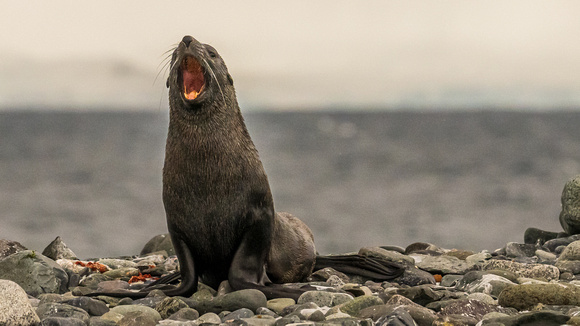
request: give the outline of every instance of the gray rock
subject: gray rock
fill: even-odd
[[[138,305],[121,305],[113,308],[107,313],[103,316],[107,315],[112,313],[117,314],[124,316],[131,314],[132,318],[133,318],[137,315],[147,316],[151,319],[157,322],[162,319],[159,313],[154,309],[149,307]]]
[[[256,316],[254,317],[247,318],[243,318],[240,320],[244,322],[249,326],[273,326],[276,324],[276,320],[274,317],[268,316]]]
[[[300,296],[297,302],[299,304],[303,304],[308,302],[312,302],[321,307],[323,306],[330,307],[342,304],[349,301],[353,300],[353,296],[343,293],[336,293],[321,291],[308,291]]]
[[[448,275],[443,276],[440,282],[440,285],[446,287],[454,287],[463,277],[463,275],[452,274],[448,274]]]
[[[559,312],[547,311],[534,311],[532,312],[523,313],[511,316],[505,316],[493,318],[487,318],[482,321],[481,325],[503,325],[507,326],[526,325],[558,326],[565,324],[571,318]]]
[[[551,263],[554,262],[556,260],[557,256],[554,254],[544,250],[539,249],[535,251],[535,255],[538,257],[540,263],[541,262]]]
[[[29,295],[36,296],[42,293],[63,293],[67,291],[68,277],[67,273],[55,262],[49,258],[30,250],[23,250],[15,253],[1,260],[0,261],[0,279],[12,280],[21,286]]]
[[[35,325],[41,321],[32,307],[28,299],[26,292],[15,282],[8,280],[0,280],[0,306],[0,325],[14,326],[21,325]]]
[[[392,282],[404,285],[415,286],[425,284],[436,284],[434,277],[431,273],[413,267],[411,268],[405,268],[404,273],[400,276],[392,280]]]
[[[534,244],[521,244],[514,242],[509,242],[506,246],[506,256],[511,257],[531,257],[535,255],[536,247]]]
[[[567,272],[573,274],[580,274],[580,260],[559,260],[553,265],[559,269],[560,273],[565,273]]]
[[[141,257],[152,253],[157,252],[165,251],[169,257],[175,255],[175,251],[169,234],[162,234],[154,237],[147,242],[143,248],[140,253]]]
[[[498,303],[497,302],[494,298],[487,294],[478,292],[476,293],[470,293],[467,297],[467,299],[475,300],[491,305],[495,305]]]
[[[284,326],[290,324],[300,323],[300,318],[297,316],[293,315],[291,316],[283,317],[278,319],[275,324],[275,326]]]
[[[161,316],[162,319],[165,319],[184,308],[189,308],[188,304],[179,298],[177,297],[165,297],[160,299],[162,300],[155,305],[155,310],[157,310]]]
[[[558,280],[560,272],[557,267],[549,265],[541,264],[524,264],[511,261],[501,260],[490,260],[482,264],[482,270],[490,270],[494,269],[505,270],[510,271],[516,273],[520,277],[525,277],[538,279],[553,280]]]
[[[83,309],[92,316],[100,316],[109,311],[109,309],[105,303],[99,300],[94,299],[87,297],[77,297],[70,300],[66,301],[66,304]]]
[[[557,253],[557,248],[563,246],[563,248],[569,244],[575,241],[580,240],[580,234],[575,234],[577,235],[573,235],[566,237],[561,237],[547,241],[541,247],[548,251],[552,252]]]
[[[560,213],[559,220],[562,227],[566,233],[571,235],[580,233],[580,174],[567,181],[565,185],[561,197],[562,209]]]
[[[45,256],[50,258],[54,260],[63,259],[77,259],[76,255],[62,240],[58,235],[55,240],[54,240],[43,250],[42,254]]]
[[[195,320],[199,317],[199,313],[194,309],[187,307],[189,308],[183,308],[168,317],[167,319],[171,320],[182,321],[188,321]]]
[[[323,282],[329,281],[328,280],[332,277],[338,277],[342,282],[346,283],[350,282],[350,278],[345,274],[330,267],[326,267],[326,268],[321,269],[314,272],[306,279],[310,282],[324,281]]]
[[[242,308],[228,314],[222,318],[221,317],[222,322],[224,322],[230,320],[236,320],[244,318],[249,318],[254,316],[254,312],[251,310],[246,308]]]
[[[530,309],[539,303],[547,305],[580,305],[580,287],[563,283],[557,284],[521,284],[510,287],[501,292],[498,298],[498,303],[505,307],[512,307],[519,310]]]
[[[472,268],[467,262],[456,257],[444,255],[438,256],[432,256],[426,255],[414,254],[411,256],[415,258],[416,266],[421,269],[429,272],[433,274],[464,274]]]
[[[221,323],[221,319],[220,318],[217,314],[213,313],[209,312],[211,313],[206,313],[199,317],[197,321],[201,324],[206,323],[214,324],[218,324]]]
[[[439,315],[433,322],[432,326],[444,326],[453,325],[470,326],[474,326],[479,322],[475,319],[471,317],[460,315]]]
[[[445,297],[450,297],[451,295],[450,291],[446,290],[447,289],[441,287],[437,287],[433,285],[421,285],[413,287],[400,289],[397,290],[397,294],[401,295],[409,299],[418,304],[423,306],[429,303],[434,301],[438,301]],[[383,298],[382,294],[380,298]]]
[[[560,234],[558,232],[554,232],[546,231],[540,229],[534,228],[527,228],[524,234],[524,243],[529,244],[538,244],[542,245],[547,241],[557,238]]]
[[[81,320],[86,323],[88,323],[90,317],[88,313],[83,309],[66,304],[58,303],[48,303],[39,305],[36,311],[40,319],[43,320],[49,317],[55,317],[76,318]]]
[[[296,304],[297,303],[293,300],[295,299],[287,298],[279,298],[275,299],[269,300],[267,302],[267,308],[278,314],[282,313],[282,312],[285,308]]]
[[[88,324],[83,321],[83,320],[76,318],[54,317],[48,317],[44,319],[43,318],[41,325],[42,326],[85,326]]]
[[[378,319],[375,324],[377,326],[413,326],[417,325],[412,317],[409,312],[401,308],[397,308],[391,313]]]
[[[2,259],[15,253],[21,251],[27,250],[27,248],[23,246],[23,245],[16,241],[8,240],[4,239],[0,239],[0,259]]]
[[[360,296],[352,300],[337,306],[340,311],[348,314],[354,317],[358,316],[359,312],[365,308],[372,306],[379,305],[383,305],[384,303],[380,298],[373,296]]]
[[[197,297],[192,307],[201,313],[212,312],[218,313],[224,310],[233,311],[243,308],[247,308],[253,311],[260,307],[267,307],[267,301],[265,296],[261,291],[253,289],[246,289],[226,294],[222,296],[213,297],[209,296],[197,296]]]
[[[470,265],[474,265],[480,263],[482,263],[492,257],[490,253],[486,252],[480,252],[466,257],[465,261]]]
[[[130,285],[127,281],[117,280],[110,280],[110,277],[106,276],[107,275],[102,275],[102,279],[106,279],[103,281],[98,281],[97,279],[98,286],[97,284],[96,290],[99,292],[115,292],[119,290],[124,290],[129,289]],[[88,286],[84,282],[83,285]]]
[[[89,321],[89,322],[88,326],[116,326],[117,324],[115,321],[103,319],[100,317],[91,317]]]
[[[578,240],[573,242],[566,246],[566,247],[558,259],[559,260],[580,260],[580,240]]]
[[[478,292],[497,297],[502,290],[509,286],[517,284],[501,276],[480,271],[471,271],[464,276],[456,285],[456,289],[462,291],[469,293],[478,293]]]
[[[505,313],[510,311],[496,305],[492,305],[484,303],[480,301],[467,299],[464,300],[456,300],[450,304],[441,309],[440,315],[461,315],[473,318],[477,320],[482,320],[483,316],[491,312],[500,312]]]
[[[153,316],[149,314],[145,314],[138,311],[132,311],[126,313],[121,320],[120,319],[117,323],[118,326],[153,326],[157,325],[158,320]]]

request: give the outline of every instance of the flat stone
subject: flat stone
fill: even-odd
[[[336,293],[321,291],[307,291],[299,297],[297,304],[303,304],[308,302],[312,302],[319,306],[324,306],[331,307],[345,303],[349,301],[353,300],[353,296],[343,293]]]
[[[270,316],[252,316],[254,317],[246,318],[241,318],[240,320],[244,322],[249,326],[273,326],[276,324],[276,320],[274,317]]]
[[[491,312],[506,312],[506,310],[496,305],[487,304],[477,300],[467,299],[463,300],[457,300],[448,305],[441,309],[440,315],[461,315],[473,318],[477,320],[482,320],[483,316]]]
[[[464,291],[468,293],[475,293],[479,292],[496,297],[507,287],[517,284],[501,276],[478,271],[473,271],[466,274],[462,280],[460,280],[456,286],[456,290]]]
[[[514,242],[510,242],[506,244],[506,256],[509,257],[531,257],[535,255],[536,247],[534,244],[521,244]]]
[[[90,317],[88,313],[83,309],[66,304],[58,303],[49,303],[45,304],[40,304],[36,311],[36,312],[41,320],[50,317],[57,317],[76,318],[81,320],[86,323],[88,323]]]
[[[443,255],[439,256],[432,256],[426,255],[412,254],[415,259],[417,267],[425,271],[429,272],[433,274],[464,274],[472,268],[467,262],[456,257]]]
[[[220,296],[214,297],[205,297],[202,299],[199,295],[195,300],[192,307],[201,313],[212,312],[218,313],[224,310],[233,311],[243,308],[247,308],[253,311],[260,307],[267,307],[267,301],[265,296],[261,291],[253,289],[246,289],[244,290],[237,291]]]
[[[21,325],[26,326],[31,325],[35,325],[41,321],[31,305],[26,292],[15,282],[8,280],[0,280],[0,306],[0,325],[14,326]]]
[[[195,319],[199,318],[199,313],[194,309],[187,307],[188,308],[183,308],[168,317],[167,319],[171,320],[184,321],[197,320]]]
[[[242,308],[235,311],[229,313],[222,318],[221,317],[222,322],[224,322],[232,320],[236,320],[244,318],[249,318],[254,316],[254,312],[251,310],[246,308]]]
[[[100,316],[108,312],[110,310],[105,303],[99,300],[94,299],[87,297],[77,297],[66,301],[66,304],[83,309],[92,316]]]
[[[544,311],[534,311],[532,312],[523,313],[511,316],[505,316],[493,318],[488,318],[483,320],[481,325],[503,325],[507,326],[516,325],[531,325],[554,326],[559,326],[565,324],[570,318],[570,317],[558,312]]]
[[[135,313],[139,315],[143,315],[151,317],[151,319],[157,322],[162,319],[159,313],[154,309],[149,307],[138,305],[121,305],[115,307],[111,309],[109,313],[102,316],[112,313],[119,314],[123,316],[128,316],[126,315],[133,314],[130,316],[134,316],[133,313]]]
[[[436,282],[433,275],[430,273],[414,267],[405,268],[404,273],[400,276],[392,280],[392,282],[405,285],[412,286],[416,286],[426,284],[436,284]]]
[[[465,261],[470,265],[474,265],[479,263],[483,263],[484,261],[488,260],[492,257],[490,253],[486,252],[480,252],[482,253],[477,253],[466,257]]]
[[[573,285],[567,285],[563,283],[557,284],[524,284],[512,286],[505,289],[501,292],[498,298],[499,305],[506,307],[512,307],[521,310],[530,309],[539,303],[550,305],[580,305],[580,288]]]
[[[272,299],[267,301],[267,308],[278,314],[279,314],[287,307],[296,304],[296,302],[291,298],[279,298],[275,299]]]
[[[549,265],[541,264],[524,264],[511,261],[499,260],[490,260],[482,264],[482,270],[486,270],[497,269],[510,271],[515,273],[521,277],[526,277],[539,279],[552,280],[558,280],[560,272],[557,267]]]
[[[85,326],[88,324],[83,321],[83,320],[77,318],[53,317],[47,317],[42,320],[42,326]]]
[[[356,317],[361,310],[368,307],[376,305],[383,305],[384,303],[380,298],[373,296],[360,296],[362,297],[357,297],[350,301],[342,304],[338,306],[340,311],[348,314],[354,317]]]

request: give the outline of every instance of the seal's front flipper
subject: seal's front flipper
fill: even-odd
[[[314,271],[328,267],[347,274],[359,275],[377,281],[384,281],[391,280],[399,276],[404,272],[404,268],[402,265],[379,258],[355,254],[353,255],[339,255],[317,256]]]

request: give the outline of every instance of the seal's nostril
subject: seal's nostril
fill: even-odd
[[[182,42],[187,46],[185,47],[189,47],[190,43],[194,41],[194,38],[191,36],[187,35],[183,37]]]

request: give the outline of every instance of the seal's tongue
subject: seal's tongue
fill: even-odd
[[[191,57],[188,57],[184,60],[184,64],[182,68],[183,85],[184,97],[189,100],[193,100],[200,94],[203,89],[205,82],[202,68],[198,62],[198,61]]]

